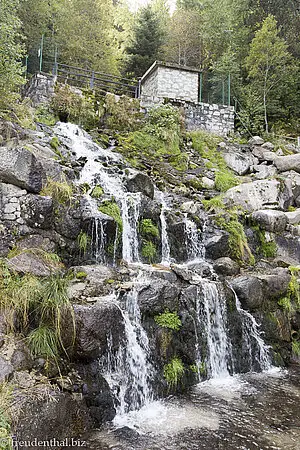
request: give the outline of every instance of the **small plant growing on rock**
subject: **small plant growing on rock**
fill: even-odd
[[[84,255],[86,254],[88,243],[89,245],[90,240],[89,236],[82,230],[81,230],[79,235],[77,237],[77,243],[80,250],[83,254]]]
[[[48,178],[46,185],[41,189],[40,195],[45,196],[49,196],[53,198],[53,200],[59,204],[66,204],[71,203],[73,192],[72,186],[65,181],[61,181],[61,182]]]
[[[139,228],[141,233],[145,235],[149,235],[153,237],[159,238],[160,234],[159,233],[158,227],[155,225],[151,219],[144,219],[142,220],[141,220]]]
[[[293,340],[292,343],[292,351],[295,356],[300,357],[300,341],[298,340]]]
[[[165,312],[161,314],[154,317],[155,322],[160,326],[164,328],[167,328],[175,331],[179,331],[182,325],[182,323],[177,313],[173,313],[166,310]]]
[[[150,241],[144,241],[143,245],[142,246],[142,256],[146,259],[147,259],[150,264],[153,263],[157,253],[157,250],[154,244]]]
[[[174,357],[169,363],[164,366],[164,377],[166,380],[168,384],[169,388],[175,389],[182,378],[184,374],[185,369],[183,363],[181,359],[177,357]]]
[[[91,196],[91,197],[97,199],[101,197],[104,193],[104,192],[103,188],[99,185],[97,185],[97,187],[96,185],[92,191]]]
[[[121,232],[123,228],[123,223],[120,208],[117,203],[113,200],[106,200],[98,207],[99,211],[113,218],[114,220],[117,224],[119,232]]]

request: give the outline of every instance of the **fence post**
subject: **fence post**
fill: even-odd
[[[25,79],[27,79],[28,65],[28,55],[26,55],[25,58]]]
[[[56,78],[57,77],[58,67],[57,57],[58,55],[58,48],[56,44],[55,48],[54,61],[53,74]]]
[[[228,77],[228,106],[230,106],[231,102],[231,75],[229,72]]]
[[[44,38],[44,34],[42,34],[41,42],[39,52],[39,60],[40,58],[39,65],[39,72],[43,71],[42,70],[43,54],[43,50]]]
[[[222,83],[222,104],[225,105],[225,81],[223,78]]]
[[[90,89],[92,90],[94,87],[94,83],[95,73],[93,70],[92,73],[90,81]]]

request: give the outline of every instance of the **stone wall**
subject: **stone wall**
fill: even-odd
[[[45,103],[49,102],[54,94],[54,88],[56,80],[56,77],[46,74],[36,73],[28,82],[25,86],[22,96],[30,98],[34,106],[35,106],[41,103]]]
[[[196,71],[181,70],[177,68],[159,66],[143,81],[142,79],[142,95],[182,100],[196,102],[198,101],[198,72]]]
[[[221,136],[225,136],[234,131],[234,107],[225,105],[210,104],[195,102],[184,102],[179,99],[177,100],[170,99],[169,103],[182,108],[184,113],[186,129],[190,131],[202,129],[215,133]],[[166,100],[162,97],[156,96],[147,96],[142,93],[141,100],[141,107],[148,111],[150,108],[164,104]]]

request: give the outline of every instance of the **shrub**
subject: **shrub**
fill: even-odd
[[[34,120],[48,126],[54,126],[58,120],[50,109],[48,105],[42,104],[36,108],[35,113]]]
[[[176,388],[178,384],[178,383],[182,378],[184,374],[185,369],[181,359],[177,357],[174,357],[169,363],[164,366],[164,377],[166,380],[170,388]]]
[[[157,250],[154,244],[150,241],[144,241],[142,247],[142,255],[149,263],[150,264],[153,262],[156,256],[157,252]]]
[[[141,233],[145,235],[149,235],[150,236],[159,238],[160,236],[158,228],[153,222],[151,219],[145,219],[141,220],[139,228]]]
[[[172,313],[167,310],[163,313],[154,317],[155,322],[160,326],[164,328],[167,328],[175,331],[179,331],[179,330],[182,325],[182,323],[177,313]]]
[[[108,93],[105,98],[105,108],[108,115],[106,122],[109,129],[121,131],[132,131],[136,130],[141,127],[143,118],[143,114],[140,113],[140,105],[139,100],[130,98],[126,96],[122,96],[120,97],[110,93]]]

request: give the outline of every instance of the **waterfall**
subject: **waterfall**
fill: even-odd
[[[123,232],[122,236],[123,250],[123,259],[130,263],[139,261],[139,251],[138,232],[139,210],[141,199],[140,192],[135,194],[125,194],[122,199],[122,212]]]
[[[91,246],[91,250],[94,258],[97,263],[104,263],[105,261],[104,255],[105,255],[104,249],[106,241],[106,235],[104,231],[104,228],[102,220],[101,220],[97,217],[95,217],[92,222],[92,227]]]
[[[226,327],[226,299],[220,289],[219,283],[202,279],[201,285],[198,289],[198,294],[196,302],[196,318],[198,327],[198,331],[202,336],[206,342],[206,346],[207,352],[205,360],[206,368],[208,376],[213,378],[225,376],[229,376],[229,367],[232,359],[231,350],[231,344]],[[197,335],[196,340],[196,363],[200,368],[204,361],[199,344],[199,339]]]
[[[170,262],[170,248],[167,229],[166,212],[168,209],[167,203],[165,197],[163,193],[159,191],[156,191],[156,194],[161,204],[160,222],[161,224],[161,236],[162,256],[161,263],[164,264],[168,265]]]
[[[120,347],[115,355],[112,350],[113,345],[111,336],[108,336],[108,351],[106,356],[101,362],[102,368],[106,370],[104,375],[115,397],[117,414],[114,421],[116,425],[127,412],[138,409],[150,403],[154,399],[151,383],[155,369],[149,360],[151,354],[147,335],[141,324],[141,315],[137,300],[138,296],[138,287],[126,294],[122,302],[115,296],[114,301],[120,310],[124,321],[125,337],[124,345]]]
[[[191,220],[187,216],[185,213],[185,226],[186,244],[188,260],[190,261],[195,260],[203,260],[205,254],[204,250],[204,246],[200,239],[199,233],[196,224]]]
[[[271,368],[271,361],[269,352],[269,348],[264,342],[261,336],[261,332],[259,330],[259,325],[251,314],[251,313],[242,309],[240,302],[236,293],[233,288],[229,286],[234,294],[236,305],[237,310],[239,313],[242,321],[243,343],[245,348],[245,352],[248,360],[249,366],[249,370],[253,371],[257,365],[260,370],[267,370]]]

